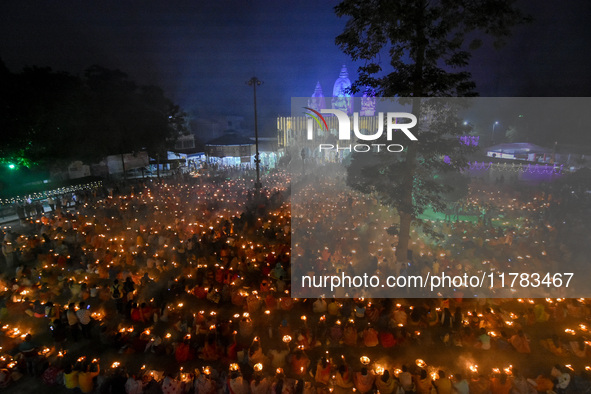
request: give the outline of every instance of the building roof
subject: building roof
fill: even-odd
[[[503,143],[501,144],[495,145],[486,149],[489,152],[501,152],[508,154],[526,154],[537,153],[541,154],[546,153],[551,153],[553,150],[546,148],[530,143]]]

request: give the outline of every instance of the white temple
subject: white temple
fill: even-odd
[[[361,107],[360,116],[374,116],[375,114],[376,101],[375,96],[375,91],[368,87],[364,92],[361,101]]]
[[[303,148],[308,158],[321,158],[331,160],[340,160],[348,154],[344,150],[338,151],[336,155],[332,152],[320,152],[317,148],[318,143],[334,143],[339,126],[337,118],[326,113],[323,120],[327,123],[326,131],[321,127],[317,129],[314,140],[310,141],[307,137],[309,116],[302,113],[289,116],[277,116],[278,146],[281,153],[289,152],[294,157],[298,157]],[[349,91],[352,84],[348,75],[347,67],[343,65],[339,75],[334,84],[330,106],[328,106],[320,82],[316,83],[313,94],[308,98],[300,98],[298,109],[307,103],[307,107],[319,112],[323,109],[331,108],[340,110],[352,116],[356,105],[360,115],[359,124],[361,129],[374,130],[378,128],[379,118],[375,116],[376,112],[376,104],[375,91],[367,86],[363,93],[363,97],[357,99],[357,104]]]
[[[340,110],[347,113],[347,114],[352,115],[353,111],[353,101],[351,95],[348,90],[351,86],[351,82],[348,77],[348,73],[347,69],[345,65],[343,65],[338,79],[335,82],[333,89],[332,108]]]
[[[319,111],[322,109],[327,109],[326,105],[325,100],[321,86],[319,81],[318,81],[315,88],[314,92],[311,97],[308,101],[308,107],[317,111]]]

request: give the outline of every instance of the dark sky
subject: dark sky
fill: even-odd
[[[258,92],[261,116],[270,119],[278,113],[289,114],[291,97],[311,96],[317,79],[321,82],[325,95],[329,96],[342,64],[347,64],[353,80],[356,67],[334,44],[334,38],[342,31],[345,21],[334,16],[333,8],[337,1],[328,0],[268,1],[185,1],[57,0],[53,1],[5,0],[0,3],[0,56],[13,73],[28,65],[48,66],[78,74],[92,64],[121,69],[137,82],[162,86],[170,97],[189,112],[205,117],[213,113],[232,114],[250,117],[252,112],[252,90],[244,83],[254,75],[265,82]],[[591,2],[570,0],[560,2],[543,0],[539,1],[523,1],[523,8],[534,16],[535,23],[517,28],[507,47],[497,51],[488,45],[474,53],[472,70],[481,96],[591,96],[591,54],[589,50]]]

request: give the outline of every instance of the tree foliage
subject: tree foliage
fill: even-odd
[[[151,153],[163,151],[171,145],[178,134],[186,131],[184,113],[166,97],[160,88],[152,86],[138,86],[119,70],[111,70],[98,66],[91,66],[81,78],[67,73],[53,71],[49,68],[29,67],[18,73],[12,74],[4,67],[0,67],[0,124],[4,137],[0,143],[0,157],[4,160],[27,166],[35,164],[66,164],[73,160],[92,162],[111,154],[119,154],[147,150]]]
[[[334,8],[338,17],[348,17],[344,31],[336,39],[336,44],[354,60],[364,63],[358,69],[358,78],[352,85],[352,93],[370,87],[381,97],[406,97],[419,121],[417,141],[405,142],[407,149],[397,156],[380,154],[372,158],[365,154],[354,154],[348,172],[348,184],[359,190],[374,193],[386,204],[396,207],[400,216],[399,240],[396,253],[399,259],[406,259],[411,225],[425,208],[443,209],[445,195],[451,193],[444,174],[453,171],[459,171],[466,163],[465,155],[469,150],[457,137],[465,131],[456,115],[456,104],[461,107],[461,101],[450,106],[438,100],[420,98],[433,97],[475,96],[475,84],[467,68],[473,50],[482,44],[485,37],[493,37],[495,46],[499,46],[509,37],[512,27],[530,19],[514,6],[516,0],[344,0]]]
[[[353,92],[370,85],[378,96],[426,97],[469,96],[475,95],[474,91],[475,85],[465,67],[469,65],[471,51],[479,47],[487,35],[493,37],[495,46],[501,46],[509,36],[514,25],[532,20],[514,6],[516,0],[345,0],[334,8],[338,17],[349,17],[344,32],[336,37],[336,44],[354,60],[366,63],[358,69],[359,78],[353,83]],[[392,70],[386,74],[386,63]],[[387,64],[381,57],[387,58]]]

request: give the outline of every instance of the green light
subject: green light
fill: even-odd
[[[15,164],[10,163],[9,165],[8,163],[8,168],[11,169],[11,170],[16,168]]]

